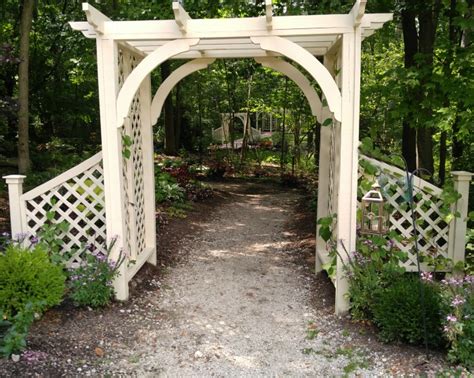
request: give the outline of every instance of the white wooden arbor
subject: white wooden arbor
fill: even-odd
[[[319,171],[318,217],[336,214],[337,220],[334,226],[335,239],[342,242],[349,251],[355,249],[356,225],[361,41],[392,18],[392,14],[365,14],[366,0],[357,0],[349,14],[327,15],[273,16],[271,0],[265,0],[265,16],[250,18],[207,19],[192,19],[178,2],[173,2],[174,20],[112,21],[88,3],[82,5],[88,21],[70,23],[73,29],[81,31],[87,38],[96,38],[102,146],[102,152],[60,176],[28,193],[22,194],[21,188],[22,176],[10,176],[11,207],[18,216],[12,223],[12,232],[34,232],[44,220],[45,213],[49,208],[48,201],[55,200],[53,207],[63,219],[72,223],[75,231],[70,236],[66,246],[71,248],[87,241],[108,240],[116,236],[115,256],[121,249],[130,256],[121,268],[120,276],[115,282],[117,299],[128,299],[128,282],[146,261],[156,263],[156,245],[152,126],[159,118],[166,97],[180,80],[221,58],[254,58],[258,63],[283,73],[299,86],[307,98],[313,115],[321,122],[331,117],[332,125],[322,128]],[[162,83],[155,95],[151,94],[150,73],[167,59],[189,59]],[[336,285],[336,312],[341,313],[348,311],[347,286],[342,269],[342,262],[338,260]],[[316,271],[321,270],[321,265],[327,257],[326,245],[318,239]],[[77,254],[71,264],[81,259]],[[319,88],[315,89],[313,80]]]
[[[70,25],[88,37],[96,39],[97,47],[105,198],[106,232],[108,238],[119,234],[118,247],[133,250],[137,261],[132,270],[136,271],[146,259],[154,263],[156,254],[155,241],[152,124],[157,120],[166,97],[179,80],[192,73],[208,66],[215,58],[256,58],[259,63],[283,73],[296,82],[306,95],[314,116],[321,122],[327,118],[334,118],[333,126],[322,130],[321,140],[320,183],[319,194],[318,217],[337,213],[336,238],[343,241],[350,251],[355,247],[356,216],[357,164],[361,41],[393,17],[389,14],[364,14],[366,0],[358,0],[349,14],[339,15],[295,16],[273,17],[271,1],[266,0],[266,16],[253,18],[192,20],[179,2],[173,2],[174,20],[156,21],[112,21],[86,2],[83,6],[88,22],[75,22]],[[166,59],[192,59],[170,75],[152,98],[150,91],[150,73]],[[347,285],[343,277],[341,261],[336,281],[336,312],[344,312],[348,309],[346,297]],[[131,276],[125,265],[116,285],[118,299],[128,298],[128,282]],[[122,154],[124,134],[133,140],[131,157],[125,160]],[[318,84],[327,106],[323,105],[307,74]],[[305,74],[280,57],[285,57],[306,70]],[[324,65],[316,56],[323,57]]]

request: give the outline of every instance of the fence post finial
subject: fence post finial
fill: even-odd
[[[454,171],[450,173],[453,175],[454,186],[454,190],[458,192],[461,196],[457,202],[453,206],[453,213],[457,213],[461,216],[454,218],[450,224],[449,230],[448,256],[456,263],[460,261],[464,262],[465,256],[466,237],[467,225],[466,218],[467,218],[469,198],[469,187],[471,179],[474,174],[466,171]]]
[[[23,183],[26,176],[22,175],[9,175],[3,177],[8,185],[9,201],[10,216],[11,224],[11,229],[12,239],[19,235],[24,233],[23,227],[21,202],[20,198],[23,193]]]

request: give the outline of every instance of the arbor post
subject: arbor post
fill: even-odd
[[[23,225],[23,217],[22,204],[21,197],[23,193],[23,183],[26,176],[22,175],[10,175],[2,177],[4,178],[8,186],[9,200],[10,217],[11,227],[11,235],[13,239],[15,236],[23,234],[24,230]]]
[[[452,259],[454,263],[460,262],[464,262],[465,258],[466,237],[467,225],[467,219],[469,199],[469,188],[472,177],[474,174],[466,171],[453,171],[454,190],[456,190],[461,196],[452,207],[452,213],[459,213],[459,217],[454,217],[449,227],[448,246],[448,256]]]
[[[347,263],[347,258],[345,250],[349,253],[355,250],[356,244],[356,222],[357,200],[359,123],[360,83],[361,35],[360,27],[355,27],[353,32],[344,34],[342,40],[342,119],[340,131],[340,141],[339,152],[340,160],[338,177],[337,216],[337,246],[340,256],[337,260],[336,293],[336,313],[341,314],[349,311],[349,302],[347,295],[349,284],[345,275],[344,268]]]
[[[106,226],[108,242],[116,238],[114,248],[111,252],[111,258],[117,260],[120,252],[125,247],[126,241],[125,209],[124,194],[121,128],[117,128],[116,99],[118,91],[118,48],[115,40],[97,37],[97,58],[99,94],[102,148],[103,154],[104,184],[106,216]],[[127,271],[127,258],[119,269],[119,273],[113,283],[117,300],[128,300],[129,293]],[[131,251],[124,251],[125,254]]]

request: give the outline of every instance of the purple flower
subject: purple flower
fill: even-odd
[[[457,286],[462,286],[463,282],[463,279],[449,278],[441,281],[442,283],[446,285]]]
[[[387,247],[390,249],[394,248],[396,244],[394,240],[391,239],[391,241],[390,239],[387,243]]]
[[[94,244],[90,243],[91,244],[88,244],[86,248],[91,252],[94,252],[96,250],[96,246]]]
[[[462,296],[458,295],[456,295],[453,299],[451,303],[452,306],[455,307],[459,306],[464,304],[466,300]]]
[[[458,319],[456,318],[457,317],[451,314],[449,314],[446,319],[447,319],[448,322],[453,322],[451,323],[457,322]]]
[[[468,275],[464,277],[464,282],[472,284],[474,284],[474,275]]]
[[[116,265],[116,262],[112,260],[109,260],[108,263],[109,267],[111,270],[115,269]]]
[[[433,274],[430,272],[421,272],[421,280],[425,282],[433,282]]]
[[[39,241],[38,237],[34,236],[31,236],[30,239],[31,245],[36,245]]]
[[[96,253],[95,256],[98,261],[105,261],[107,258],[107,256],[101,252],[100,251]]]

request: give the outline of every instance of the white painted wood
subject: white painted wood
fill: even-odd
[[[140,63],[126,79],[118,95],[116,103],[116,127],[118,128],[122,127],[125,118],[129,111],[132,100],[140,85],[147,75],[149,75],[153,69],[169,58],[181,52],[189,50],[190,46],[197,44],[200,41],[197,39],[191,39],[187,40],[177,40],[169,42],[156,50],[145,58]]]
[[[389,173],[396,177],[404,179],[406,175],[405,171],[399,168],[361,154],[361,158],[379,167],[384,171]],[[424,191],[426,191],[439,196],[442,192],[442,189],[425,180],[420,177],[416,176],[413,180],[414,186]]]
[[[50,180],[23,194],[23,200],[30,200],[56,187],[61,184],[66,182],[72,178],[96,165],[101,162],[102,158],[102,152],[99,152],[88,159],[70,169]]]
[[[352,32],[354,24],[354,17],[350,14],[343,15],[313,15],[291,16],[272,16],[272,30],[267,29],[266,17],[242,18],[200,19],[189,19],[186,24],[186,38],[204,38],[208,37],[215,38],[242,37],[274,35],[278,36],[315,35],[334,35]],[[154,21],[116,21],[104,23],[104,32],[108,37],[120,40],[153,39],[178,39],[184,37],[175,20],[156,20]],[[365,14],[361,22],[361,28],[366,29],[375,29],[392,18],[392,14]]]
[[[302,73],[293,65],[281,59],[275,58],[270,58],[255,58],[256,62],[266,67],[271,68],[285,75],[297,84],[308,100],[312,113],[321,124],[323,122],[322,115],[322,103],[317,93],[306,76]]]
[[[107,240],[118,237],[110,257],[116,260],[120,251],[124,246],[125,230],[124,207],[125,207],[123,190],[122,143],[120,130],[116,128],[116,98],[118,91],[118,51],[116,42],[109,39],[97,38],[97,53],[99,96],[102,146],[104,173],[104,187],[105,197]],[[119,269],[119,275],[113,282],[117,300],[126,300],[129,295],[128,282],[126,272],[126,262]]]
[[[444,205],[441,197],[442,189],[434,186],[418,177],[413,177],[413,190],[417,198],[421,197],[419,201],[415,201],[414,209],[417,219],[423,222],[418,223],[417,230],[419,237],[418,247],[421,253],[436,253],[446,258],[451,257],[452,253],[447,249],[455,246],[448,235],[452,231],[453,223],[445,224],[444,219],[444,214],[441,209]],[[366,174],[361,166],[359,169],[359,175],[373,181],[380,175],[386,178],[388,187],[396,188],[395,192],[391,190],[384,191],[386,200],[393,210],[389,218],[389,229],[398,233],[403,239],[395,242],[397,248],[406,253],[408,258],[401,265],[408,271],[417,271],[416,255],[414,251],[412,217],[410,209],[405,208],[406,203],[405,196],[405,189],[406,173],[400,169],[377,160],[360,155],[360,159],[370,163],[377,170],[375,174]],[[421,268],[427,269],[426,265]]]
[[[268,30],[271,30],[273,28],[272,21],[273,16],[272,9],[272,0],[265,0],[265,10],[266,26]]]
[[[191,18],[189,15],[179,2],[180,1],[173,1],[172,6],[173,11],[175,19],[176,22],[181,32],[186,33],[186,29],[187,23]]]
[[[329,108],[334,114],[335,118],[340,121],[341,119],[341,94],[334,80],[328,71],[320,61],[303,48],[296,44],[280,37],[252,37],[251,40],[255,43],[260,45],[264,50],[268,50],[278,52],[295,61],[311,75],[319,85],[327,100]]]
[[[146,262],[150,262],[150,260],[153,264],[154,257],[152,256],[156,256],[156,248],[148,248],[140,254],[135,262],[129,266],[125,273],[126,281],[130,282],[135,275],[141,268],[144,264]]]
[[[340,161],[338,178],[339,182],[337,201],[338,217],[336,226],[338,242],[337,248],[341,257],[337,259],[336,292],[336,313],[341,314],[349,311],[349,304],[347,296],[349,285],[344,270],[344,266],[347,262],[347,257],[342,246],[349,252],[355,250],[356,238],[357,185],[358,173],[358,152],[357,148],[359,135],[360,68],[361,30],[357,27],[353,33],[343,34],[342,49],[342,118],[339,157]]]
[[[161,114],[162,108],[167,97],[171,91],[177,84],[180,81],[189,75],[195,72],[206,68],[216,60],[214,59],[205,59],[196,59],[186,63],[172,72],[160,86],[155,95],[151,104],[151,124],[156,124]]]
[[[456,171],[452,172],[454,184],[454,188],[462,197],[453,205],[452,212],[459,212],[460,216],[453,219],[449,227],[449,244],[448,256],[456,263],[461,261],[464,262],[466,249],[465,250],[466,243],[467,219],[469,200],[469,188],[471,180],[474,175],[473,173],[462,171]]]
[[[88,3],[82,3],[82,9],[85,13],[87,18],[88,23],[93,26],[96,32],[100,34],[104,34],[104,26],[105,22],[110,21],[112,21],[110,19],[91,5]]]
[[[352,15],[354,22],[354,26],[358,27],[360,25],[365,12],[365,11],[367,0],[356,0],[356,1],[350,12],[350,15]]]
[[[11,229],[11,235],[13,239],[20,235],[24,233],[24,215],[22,209],[21,201],[21,197],[23,193],[23,183],[26,176],[22,175],[10,175],[2,177],[4,178],[8,186],[9,202],[10,217]]]
[[[145,214],[145,245],[147,250],[152,249],[147,261],[154,265],[157,263],[156,248],[156,221],[155,210],[156,206],[155,199],[154,151],[153,144],[154,139],[152,123],[151,110],[149,105],[151,101],[151,77],[149,74],[142,84],[140,100],[142,105],[141,119],[142,123],[143,153],[144,184]]]

